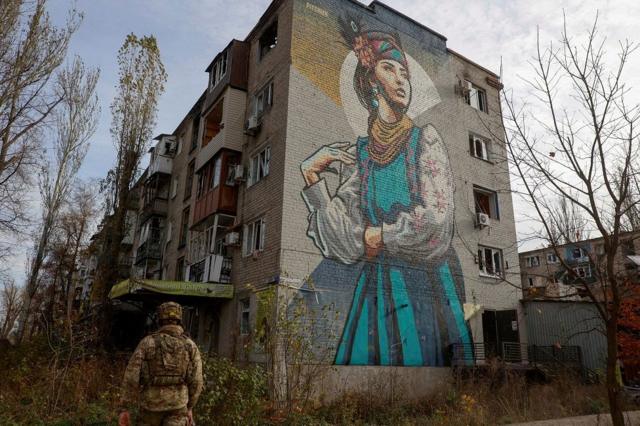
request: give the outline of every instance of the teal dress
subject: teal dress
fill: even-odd
[[[471,343],[462,308],[463,286],[458,257],[450,247],[442,256],[426,259],[393,253],[383,249],[375,259],[362,262],[352,302],[337,349],[335,363],[345,365],[441,366],[445,364],[445,348],[452,343]],[[411,212],[418,203],[422,203],[418,171],[422,136],[420,128],[415,127],[411,130],[408,143],[389,163],[383,165],[373,161],[368,154],[368,137],[359,138],[357,145],[357,165],[360,178],[360,206],[368,226],[380,227],[385,223],[394,223],[401,212]]]

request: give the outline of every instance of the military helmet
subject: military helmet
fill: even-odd
[[[167,320],[173,320],[182,321],[182,309],[181,305],[175,302],[165,302],[158,306],[157,311],[158,321]]]

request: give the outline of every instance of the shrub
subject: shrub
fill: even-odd
[[[203,370],[205,382],[205,388],[194,411],[196,424],[243,425],[261,424],[261,419],[264,414],[267,391],[266,382],[266,374],[262,368],[258,366],[240,367],[225,358],[210,357],[203,360]]]

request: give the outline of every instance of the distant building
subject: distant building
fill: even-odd
[[[519,254],[520,261],[521,281],[524,299],[544,299],[587,300],[587,292],[582,282],[586,283],[596,292],[601,292],[601,287],[598,283],[598,265],[602,265],[605,254],[602,238],[574,242],[558,246],[556,250],[550,247],[523,252]],[[640,255],[640,233],[630,232],[621,235],[621,242],[618,251],[615,255],[615,273],[625,277],[634,282],[638,282],[640,269]],[[560,258],[563,259],[568,268],[563,265]]]

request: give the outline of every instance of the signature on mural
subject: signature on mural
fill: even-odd
[[[355,105],[366,113],[366,135],[358,137],[356,143],[332,142],[320,148],[300,165],[305,184],[302,194],[310,212],[308,234],[325,257],[359,269],[355,290],[335,356],[335,364],[368,365],[444,365],[446,346],[451,343],[469,343],[469,334],[462,311],[463,285],[458,258],[451,246],[454,215],[453,182],[447,153],[439,133],[433,125],[417,127],[408,114],[412,101],[412,86],[425,87],[424,81],[415,80],[427,74],[413,61],[402,48],[399,36],[379,31],[365,31],[355,19],[339,20],[341,36],[350,48],[354,67],[342,67],[343,77],[353,82],[351,92],[360,104],[343,102],[347,116],[357,113],[347,105]],[[323,176],[335,170],[336,166],[340,168],[341,179],[337,190],[332,194]]]

